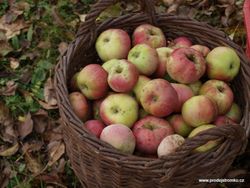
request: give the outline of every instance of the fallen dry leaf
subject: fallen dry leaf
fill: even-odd
[[[48,146],[49,159],[48,166],[49,166],[53,165],[56,161],[60,159],[61,157],[65,152],[65,146],[63,142],[61,141],[54,141],[48,144]]]
[[[14,155],[18,150],[19,148],[19,143],[18,143],[14,144],[14,145],[10,147],[4,146],[6,145],[0,146],[0,156],[5,157]]]
[[[6,55],[13,50],[13,49],[10,44],[9,44],[6,36],[4,32],[0,30],[0,56],[4,56]]]
[[[44,144],[44,142],[35,140],[30,140],[32,141],[26,142],[24,143],[21,150],[22,150],[22,153],[30,152],[28,153],[33,152],[40,151],[42,148]]]
[[[10,179],[13,175],[13,173],[11,169],[11,165],[5,160],[2,161],[0,158],[0,169],[1,173],[0,178],[0,188],[6,188],[8,184]]]
[[[20,64],[19,60],[14,58],[10,58],[10,67],[14,70],[18,68]]]
[[[15,82],[16,81],[11,80],[6,83],[6,87],[0,88],[0,95],[9,96],[15,95],[16,90],[18,86]]]
[[[39,112],[41,113],[37,113],[32,116],[32,117],[34,124],[34,129],[37,133],[42,134],[40,133],[44,133],[44,132],[48,126],[49,122],[48,113],[45,113],[45,114],[41,112],[42,110]],[[45,110],[44,112],[46,112]]]
[[[58,47],[58,49],[60,53],[60,55],[63,55],[66,50],[68,46],[69,45],[65,42],[61,42]]]
[[[6,34],[7,39],[9,39],[17,35],[19,35],[21,30],[25,28],[28,28],[29,26],[24,20],[20,18],[21,19],[18,19],[11,23],[10,24],[6,23],[6,15],[5,15],[0,18],[0,30],[6,31],[5,32],[5,36]]]
[[[51,12],[52,17],[56,25],[61,26],[61,27],[65,26],[64,20],[63,19],[57,11],[57,7],[55,6],[53,6]]]
[[[51,106],[53,110],[56,106],[57,109],[57,102],[56,98],[55,91],[52,78],[48,78],[45,84],[44,85],[44,99],[46,103],[47,103],[50,108]]]
[[[28,170],[34,174],[35,175],[39,174],[43,169],[43,165],[34,157],[28,152],[26,152],[24,156],[25,156],[25,160],[27,165]]]
[[[32,132],[33,128],[33,120],[31,118],[31,114],[29,113],[24,117],[19,118],[19,121],[17,125],[17,129],[20,137],[22,138],[20,139],[23,139]]]

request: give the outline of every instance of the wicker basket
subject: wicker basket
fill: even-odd
[[[206,24],[187,18],[164,14],[155,14],[153,1],[147,0],[141,0],[141,5],[142,9],[140,13],[133,13],[110,19],[98,24],[95,21],[99,14],[106,8],[114,3],[114,0],[101,0],[93,6],[85,21],[80,27],[75,40],[70,45],[58,64],[55,71],[55,84],[61,117],[62,117],[64,128],[64,140],[66,144],[67,153],[70,159],[73,168],[83,187],[94,188],[94,187],[107,188],[124,187],[128,188],[181,187],[210,187],[214,184],[199,183],[199,178],[221,178],[229,168],[236,156],[240,155],[245,149],[250,129],[250,109],[249,105],[250,91],[250,68],[249,63],[242,49],[234,43],[223,33]],[[74,113],[69,102],[68,97],[69,92],[67,88],[69,81],[73,74],[88,64],[93,63],[101,63],[96,53],[94,46],[97,36],[103,31],[109,28],[122,28],[131,34],[135,27],[143,23],[150,23],[161,28],[170,39],[179,36],[188,36],[194,43],[198,43],[206,45],[212,48],[223,45],[232,47],[236,50],[241,60],[241,68],[240,73],[237,77],[230,85],[236,94],[235,98],[236,102],[240,105],[243,112],[243,118],[239,125],[223,126],[211,129],[191,139],[186,139],[185,143],[179,148],[177,152],[164,158],[155,159],[123,154],[91,135],[85,130],[79,127],[83,124],[80,120]],[[204,153],[193,153],[193,149],[204,144],[209,140],[214,140],[220,138],[221,144],[212,151]]]

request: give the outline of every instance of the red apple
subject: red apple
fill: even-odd
[[[89,99],[99,99],[105,96],[108,90],[108,84],[107,80],[108,74],[102,67],[101,65],[97,64],[89,64],[82,69],[77,77],[77,84],[84,96]]]
[[[145,44],[139,44],[135,46],[129,51],[128,57],[128,61],[135,65],[137,68],[140,74],[148,76],[152,75],[156,70],[158,66],[159,60],[158,55],[155,49]]]
[[[218,111],[217,107],[214,101],[208,97],[203,95],[200,95],[192,97],[185,102],[182,107],[182,116],[185,122],[191,126],[196,127],[213,122],[217,116],[218,112]]]
[[[201,53],[191,48],[178,48],[173,51],[170,56],[169,60],[167,64],[167,71],[170,77],[180,83],[182,83],[186,84],[195,82],[201,78],[204,74],[206,69],[206,62],[204,58]]]
[[[162,157],[173,153],[185,142],[185,139],[181,136],[177,134],[172,134],[174,135],[169,135],[164,138],[159,145],[157,151],[158,157]]]
[[[213,124],[217,126],[228,125],[232,125],[237,123],[235,122],[231,119],[228,117],[224,115],[220,115],[222,116],[218,116],[215,120]]]
[[[216,102],[216,103],[218,107],[218,111],[219,115],[222,115],[228,112],[230,109],[232,105],[234,99],[234,95],[230,87],[224,81],[216,80],[209,80],[205,82],[200,89],[199,93],[202,95],[205,95],[209,97]]]
[[[167,81],[163,79],[154,79],[150,81],[143,87],[140,99],[141,104],[145,110],[147,112],[157,117],[163,117],[168,115],[172,113],[175,109],[178,104],[179,104],[177,92],[175,90],[168,81]]]
[[[115,148],[123,153],[130,154],[132,154],[134,151],[136,142],[135,141],[135,136],[134,136],[132,131],[126,126],[122,124],[113,124],[104,128],[100,136],[100,139],[105,142],[111,145]]]
[[[234,122],[239,123],[241,119],[242,115],[241,109],[240,109],[239,105],[234,102],[233,103],[230,109],[226,114],[226,116],[233,120]]]
[[[186,37],[182,36],[183,37],[178,37],[174,39],[170,45],[170,47],[176,49],[174,48],[188,47],[192,46],[192,43],[190,39]]]
[[[69,100],[73,110],[78,117],[83,121],[85,121],[88,117],[89,111],[88,113],[89,109],[89,106],[87,101],[85,97],[82,93],[78,92],[73,92],[69,94]]]
[[[103,62],[107,61],[111,59],[123,59],[127,58],[128,53],[131,47],[131,41],[129,35],[124,30],[120,29],[110,29],[103,31],[98,37],[95,44],[96,50],[99,56],[102,60]]]
[[[193,96],[194,96],[193,92],[187,85],[183,84],[175,83],[171,83],[172,86],[175,90],[177,92],[179,103],[176,107],[175,112],[181,112],[182,104],[183,106],[184,102]]]
[[[79,74],[79,72],[78,72],[74,74],[70,81],[70,91],[74,92],[75,91],[79,91],[79,88],[77,84],[77,77]]]
[[[91,133],[97,137],[98,138],[99,138],[102,131],[105,127],[105,126],[101,121],[97,120],[89,120],[85,122],[83,126],[87,128],[89,131]]]
[[[165,36],[161,29],[152,25],[148,24],[142,24],[135,29],[133,33],[133,45],[142,44],[146,44],[152,47],[153,48],[157,48],[166,46],[166,41]]]
[[[136,148],[141,152],[148,154],[155,154],[157,151],[158,146],[162,140],[162,139],[168,135],[173,134],[174,132],[172,128],[166,120],[152,116],[146,116],[135,123],[132,129],[136,139]]]
[[[119,60],[119,63],[113,65],[108,75],[108,83],[112,90],[116,92],[127,92],[131,91],[137,82],[139,75],[139,74],[135,65],[127,61],[122,59],[123,60]]]
[[[189,134],[193,129],[193,127],[187,124],[184,120],[181,114],[174,114],[167,118],[168,121],[173,128],[175,132],[176,133],[184,137],[187,137]]]
[[[193,45],[190,47],[200,52],[200,54],[201,52],[204,57],[208,56],[207,55],[210,51],[210,50],[207,46],[196,44],[197,45]]]

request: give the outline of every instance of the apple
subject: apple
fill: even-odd
[[[74,74],[70,81],[70,85],[69,88],[70,86],[70,91],[74,92],[75,91],[79,91],[79,88],[77,84],[77,77],[79,74],[79,72],[78,72]]]
[[[176,114],[169,116],[167,119],[170,124],[173,128],[175,132],[176,133],[184,137],[187,137],[189,134],[193,129],[193,127],[187,124],[184,120],[181,114]]]
[[[214,79],[221,80],[227,82],[233,80],[238,73],[240,68],[240,59],[235,50],[229,47],[224,46],[220,46],[211,50],[206,57],[207,65],[207,74],[210,79]]]
[[[127,60],[121,59],[123,60],[119,60],[119,63],[113,65],[108,75],[108,83],[111,89],[116,92],[128,92],[132,90],[138,80],[139,74],[135,65],[131,63],[130,64]]]
[[[73,92],[69,94],[69,100],[73,110],[75,113],[77,117],[83,121],[84,121],[88,118],[89,112],[88,113],[89,109],[89,106],[87,100],[83,94],[79,92]]]
[[[141,95],[142,89],[146,83],[150,81],[150,78],[147,77],[143,75],[139,75],[139,77],[136,84],[135,85],[133,89],[133,93],[134,93],[136,98],[138,102],[140,101],[140,97]]]
[[[177,134],[172,134],[174,135],[169,135],[164,138],[159,145],[157,149],[157,153],[158,157],[161,157],[166,156],[175,152],[185,141],[185,139],[181,136]]]
[[[98,36],[98,37],[96,41],[95,47],[98,54],[102,61],[105,62],[111,59],[126,59],[129,51],[131,47],[131,41],[129,36],[127,32],[121,29],[108,29],[104,31]]]
[[[104,99],[105,98],[100,98],[102,99],[94,100],[93,103],[93,115],[94,119],[99,120],[101,120],[100,113],[100,106],[102,102]]]
[[[220,115],[222,116],[218,116],[213,123],[213,124],[217,126],[228,125],[232,125],[237,123],[235,122],[231,119],[228,117],[224,115]]]
[[[132,129],[134,135],[136,139],[136,146],[137,150],[143,153],[150,154],[156,154],[158,146],[162,140],[164,138],[168,135],[170,135],[174,133],[173,129],[166,120],[152,116],[146,116],[135,123]]]
[[[139,115],[139,119],[143,118],[149,115],[151,115],[142,108],[139,108],[139,113],[138,111]]]
[[[142,24],[135,29],[132,36],[133,40],[133,44],[134,46],[138,44],[146,44],[153,48],[157,48],[166,46],[166,39],[164,34],[161,29],[152,25],[148,24]]]
[[[77,84],[82,93],[84,94],[86,98],[91,99],[99,99],[105,96],[108,90],[108,81],[107,83],[108,74],[102,67],[101,65],[97,64],[89,64],[82,69],[77,77]]]
[[[199,91],[200,95],[205,95],[209,97],[215,101],[218,107],[218,111],[219,115],[222,115],[228,112],[230,109],[232,105],[234,99],[234,95],[233,92],[229,86],[224,81],[218,80],[207,80],[202,86]]]
[[[233,102],[231,107],[230,110],[224,115],[226,116],[233,120],[234,122],[239,123],[240,123],[241,117],[242,117],[242,113],[240,108],[239,105],[234,102]]]
[[[192,90],[194,95],[198,95],[199,93],[199,91],[202,85],[202,82],[199,80],[193,83],[187,84],[191,89]]]
[[[170,114],[175,110],[179,103],[178,98],[177,92],[175,90],[168,81],[158,78],[160,79],[154,79],[146,83],[144,87],[142,89],[140,100],[142,106],[145,110],[147,112],[157,117],[162,117],[166,116]]]
[[[190,47],[202,53],[202,54],[205,58],[207,55],[210,51],[210,50],[207,46],[196,44],[197,45],[193,45]]]
[[[112,124],[104,128],[100,136],[100,140],[101,140],[111,145],[115,148],[123,153],[128,154],[132,154],[134,151],[136,142],[135,140],[135,136],[134,136],[132,131],[126,126],[122,124]]]
[[[120,60],[118,59],[113,59],[109,60],[102,64],[103,69],[109,73],[112,67],[115,65],[120,63]]]
[[[167,71],[166,71],[168,59],[173,50],[173,49],[166,47],[160,47],[162,48],[158,48],[156,49],[159,59],[159,64],[157,68],[155,74],[154,72],[154,77],[158,78],[162,78],[166,75]]]
[[[196,148],[194,151],[197,152],[201,153],[202,152],[207,152],[214,148],[215,147],[219,144],[219,141],[217,140],[211,140],[209,141],[205,144]],[[200,133],[204,131],[215,127],[215,125],[211,124],[205,124],[203,125],[202,125],[194,129],[193,130],[189,135],[188,138],[190,138],[194,137]]]
[[[86,127],[86,128],[90,133],[94,135],[98,138],[99,138],[101,133],[105,127],[105,126],[101,121],[97,120],[89,120],[85,122],[83,126]]]
[[[135,46],[129,51],[128,57],[128,61],[135,65],[137,68],[140,74],[142,74],[148,76],[152,75],[156,70],[157,69],[159,60],[158,55],[155,49],[145,44],[139,44]]]
[[[194,96],[193,92],[187,85],[183,84],[175,83],[171,83],[172,86],[175,90],[177,92],[179,103],[176,107],[175,112],[181,112],[182,104],[183,106],[184,102],[193,96]]]
[[[134,98],[127,94],[122,93],[118,93],[116,94],[112,94],[106,97],[101,104],[100,109],[100,116],[103,121],[106,125],[114,124],[118,123],[123,124],[131,128],[138,118],[138,104]]]
[[[192,43],[190,39],[184,36],[180,36],[182,37],[178,37],[176,38],[171,42],[169,46],[172,48],[177,49],[175,48],[188,47],[192,46]]]
[[[218,110],[216,105],[214,101],[208,97],[204,95],[197,95],[199,96],[194,96],[189,99],[183,104],[182,109],[182,116],[185,122],[191,126],[196,127],[213,122],[217,116],[218,112]]]
[[[170,56],[169,60],[167,64],[167,71],[170,77],[177,81],[177,82],[187,84],[195,82],[201,78],[204,74],[206,69],[206,62],[204,58],[201,53],[191,48],[178,48],[173,51]]]

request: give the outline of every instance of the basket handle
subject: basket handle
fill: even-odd
[[[89,30],[94,30],[96,27],[96,20],[98,17],[105,9],[114,4],[118,1],[116,0],[99,0],[97,3],[92,6],[90,11],[86,17],[85,22],[81,23],[81,24],[76,35],[77,37],[86,33],[87,32],[91,31]],[[139,0],[142,12],[143,12],[149,16],[150,20],[151,23],[155,23],[155,16],[154,1],[152,0]]]

